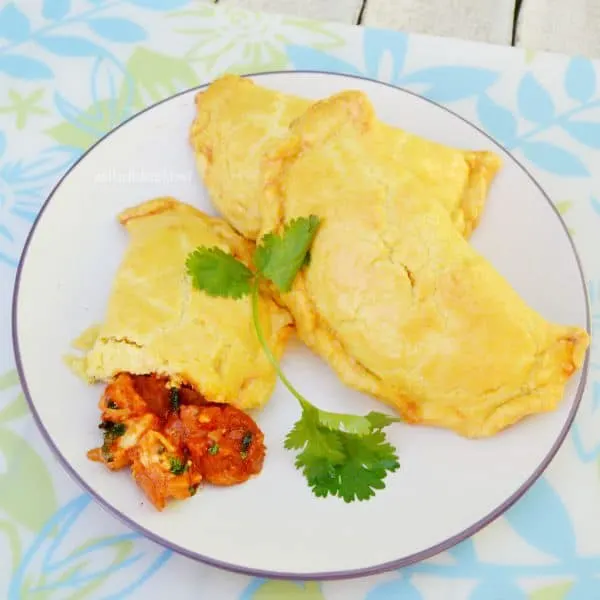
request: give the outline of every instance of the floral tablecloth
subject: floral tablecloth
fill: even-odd
[[[581,254],[588,279],[595,327],[600,325],[600,67],[589,60],[370,29],[357,28],[227,9],[194,0],[22,0],[0,3],[0,597],[10,600],[39,600],[153,598],[251,600],[277,599],[336,600],[593,600],[600,597],[600,346],[594,341],[590,380],[578,418],[565,444],[545,475],[511,511],[474,537],[434,559],[397,572],[345,582],[303,583],[261,580],[220,571],[173,554],[129,531],[103,511],[68,478],[45,446],[27,410],[14,367],[10,327],[11,299],[16,268],[26,235],[44,199],[61,174],[99,137],[139,109],[179,90],[205,82],[226,71],[246,72],[286,69],[317,69],[365,75],[415,90],[476,122],[516,154],[540,180],[565,218]]]

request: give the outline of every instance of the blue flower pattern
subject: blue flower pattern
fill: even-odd
[[[492,136],[527,163],[549,184],[556,179],[574,181],[581,192],[573,216],[583,223],[600,223],[600,194],[592,173],[600,146],[600,94],[595,63],[579,56],[566,60],[559,85],[550,83],[532,66],[523,66],[511,102],[497,92],[503,86],[503,71],[483,66],[474,58],[471,64],[421,63],[413,50],[414,38],[394,31],[339,28],[339,32],[349,43],[336,51],[326,52],[302,45],[287,46],[288,68],[334,71],[380,79],[419,93],[432,100],[462,110]],[[138,44],[152,42],[150,26],[156,15],[188,6],[192,0],[43,0],[40,15],[30,15],[20,2],[6,2],[0,9],[0,83],[24,87],[44,81],[51,89],[52,112],[96,139],[106,132],[106,110],[113,125],[133,114],[134,85],[127,72],[126,59]],[[469,583],[460,597],[469,600],[592,600],[600,595],[600,547],[595,554],[583,551],[577,543],[577,527],[550,473],[544,477],[495,525],[448,551],[445,555],[373,580],[364,600],[427,600],[434,597],[427,586],[441,580],[449,591],[454,582]],[[23,598],[65,598],[86,588],[90,598],[148,597],[148,579],[166,577],[165,565],[181,560],[126,530],[76,544],[75,535],[98,510],[86,495],[72,495],[39,533],[22,545],[25,549],[8,581],[4,570],[0,570],[0,595],[11,600]],[[0,276],[9,276],[16,266],[24,239],[46,195],[72,162],[81,154],[81,148],[54,143],[40,134],[37,155],[28,154],[12,131],[0,121]],[[569,441],[577,469],[592,469],[592,482],[600,459],[600,438],[581,417],[575,423]],[[82,65],[80,86],[88,87],[89,101],[84,107],[52,83],[64,62]],[[500,537],[516,536],[536,553],[537,560],[493,561],[491,549]],[[589,384],[583,403],[588,419],[600,417],[600,347],[594,341]],[[600,260],[582,253],[589,274],[596,277],[588,282],[594,332],[600,331]],[[205,591],[190,587],[188,597],[217,597],[223,572],[206,569]],[[240,600],[252,600],[268,582],[245,577],[240,586]],[[340,598],[334,582],[321,585],[323,598]],[[96,112],[89,112],[88,106],[102,107]],[[363,48],[358,58],[354,49]]]

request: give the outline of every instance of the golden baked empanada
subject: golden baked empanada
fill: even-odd
[[[280,231],[284,223],[301,216],[318,215],[322,221],[311,250],[311,260],[296,279],[291,292],[282,298],[293,314],[300,338],[330,364],[345,383],[394,405],[407,421],[446,427],[468,437],[489,436],[530,414],[554,409],[562,397],[566,381],[581,366],[589,340],[583,329],[550,323],[528,306],[485,258],[479,255],[459,232],[435,193],[442,194],[444,187],[421,189],[417,174],[397,167],[406,151],[406,142],[376,119],[368,99],[360,92],[346,92],[312,106],[293,126],[265,164],[266,193],[261,204],[264,232]]]
[[[255,239],[260,229],[260,212],[258,206],[263,188],[261,166],[265,153],[273,142],[287,133],[289,125],[311,105],[310,101],[271,90],[254,84],[251,80],[227,74],[196,95],[197,112],[190,135],[198,166],[213,203],[228,222],[249,239]],[[465,151],[441,145],[392,127],[386,127],[387,136],[382,140],[395,146],[395,166],[399,176],[406,177],[414,193],[420,196],[436,197],[449,211],[458,229],[468,236],[478,222],[490,184],[500,165],[500,158],[492,152]]]
[[[276,380],[275,373],[259,343],[253,325],[250,298],[235,300],[195,292],[186,273],[186,256],[199,246],[218,247],[248,264],[253,247],[223,221],[206,215],[190,206],[169,198],[159,198],[124,211],[118,218],[129,233],[130,241],[114,281],[104,323],[93,331],[95,338],[89,351],[77,367],[88,380],[107,380],[121,372],[167,376],[178,382],[189,383],[209,401],[228,403],[244,410],[263,406],[270,396]],[[289,314],[266,296],[261,297],[261,321],[270,347],[277,356],[281,355],[292,324]]]
[[[238,231],[250,239],[255,239],[260,229],[260,217],[258,201],[262,188],[260,165],[266,148],[271,140],[287,133],[289,124],[311,104],[306,100],[286,95],[255,85],[251,80],[232,75],[227,75],[212,83],[207,89],[197,94],[196,99],[197,113],[192,126],[190,137],[198,167],[213,203],[226,220]]]

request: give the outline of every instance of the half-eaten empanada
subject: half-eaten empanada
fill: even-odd
[[[121,212],[119,219],[129,232],[130,242],[115,278],[103,324],[93,330],[93,339],[87,341],[91,348],[75,367],[89,380],[108,381],[119,373],[152,374],[190,385],[208,401],[232,404],[243,410],[262,407],[270,397],[276,380],[275,373],[259,343],[253,325],[250,298],[236,299],[214,297],[194,291],[186,272],[186,256],[199,246],[218,247],[249,265],[253,246],[220,219],[210,217],[190,206],[169,198],[159,198]],[[262,325],[270,347],[276,356],[280,357],[291,328],[291,317],[267,295],[261,295],[260,306]]]

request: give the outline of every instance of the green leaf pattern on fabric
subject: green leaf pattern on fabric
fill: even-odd
[[[17,385],[19,381],[18,375],[16,370],[12,369],[0,375],[0,392],[10,388]]]
[[[572,586],[572,582],[560,582],[562,583],[553,584],[536,590],[530,594],[528,600],[568,600],[568,594]]]
[[[252,595],[252,600],[326,600],[321,590],[321,586],[315,582],[298,583],[286,581],[267,581]]]
[[[309,42],[313,48],[329,49],[344,45],[344,39],[334,31],[334,27],[313,20],[261,14],[235,8],[220,9],[210,5],[203,5],[194,10],[182,11],[169,16],[176,24],[176,30],[183,35],[192,36],[194,43],[185,55],[186,59],[202,68],[202,71],[213,77],[224,72],[235,73],[248,73],[286,69],[290,65],[286,50],[286,45]]]
[[[181,90],[197,85],[199,81],[195,72],[186,59],[160,53],[140,46],[134,52],[128,61],[126,66],[127,72],[132,79],[134,86],[134,93],[133,106],[136,110],[141,109],[148,105],[159,101]],[[126,92],[123,86],[119,97],[123,103]]]
[[[555,203],[556,208],[565,221],[567,221],[566,216],[568,212],[572,209],[574,204],[572,200],[562,200],[564,201],[559,201]],[[572,237],[575,233],[574,229],[568,226],[568,231]]]
[[[122,120],[115,115],[124,115],[122,110],[115,111],[115,101],[110,100],[101,100],[91,106],[71,122],[66,121],[47,130],[48,135],[60,144],[83,150],[87,149],[100,137],[118,125]]]
[[[24,528],[30,532],[37,532],[57,508],[57,500],[51,475],[43,459],[24,437],[13,430],[11,426],[27,415],[28,411],[24,396],[20,389],[16,370],[10,370],[0,375],[0,458],[4,467],[0,472],[0,543],[7,541],[11,557],[10,571],[14,570],[21,559],[21,545],[19,528]]]
[[[15,420],[28,414],[28,408],[23,394],[19,393],[12,402],[11,402],[5,407],[0,410],[0,425]]]
[[[36,115],[48,115],[49,111],[38,104],[43,100],[44,90],[40,88],[27,95],[21,95],[19,91],[12,89],[8,91],[9,103],[0,107],[0,114],[13,114],[15,118],[15,125],[18,130],[22,130],[27,124],[30,118]]]
[[[6,470],[0,474],[0,509],[6,513],[14,522],[32,531],[39,530],[56,509],[57,501],[52,479],[43,459],[24,438],[3,426],[0,430],[0,451],[6,464]]]

